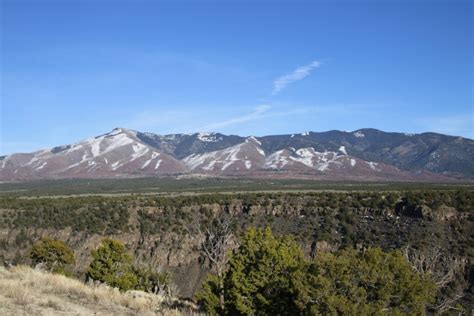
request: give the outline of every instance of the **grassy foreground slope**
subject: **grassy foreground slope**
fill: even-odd
[[[24,266],[17,266],[9,269],[0,266],[0,315],[138,315],[194,315],[190,310],[184,311],[166,306],[164,297],[139,291],[129,291],[124,293],[104,285],[87,285],[78,280],[73,279],[60,275],[37,270]]]

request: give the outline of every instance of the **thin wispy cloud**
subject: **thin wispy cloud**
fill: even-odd
[[[119,124],[136,130],[152,132],[161,134],[184,133],[206,132],[239,133],[234,129],[244,130],[249,126],[248,123],[258,122],[265,122],[265,127],[281,123],[282,119],[286,120],[291,117],[311,117],[316,120],[316,116],[321,118],[327,113],[342,115],[357,113],[362,110],[359,106],[345,105],[324,105],[314,104],[308,105],[282,104],[272,105],[264,104],[252,108],[246,113],[232,115],[227,111],[221,111],[212,113],[212,118],[210,118],[209,113],[192,107],[188,108],[183,108],[172,111],[145,111],[137,114],[129,120]]]
[[[240,123],[243,123],[263,118],[268,110],[272,107],[268,105],[260,105],[255,108],[251,113],[226,120],[220,122],[209,124],[199,129],[202,131],[214,131],[218,129],[226,127]]]
[[[310,106],[288,106],[280,105],[276,108],[269,105],[261,105],[254,108],[252,112],[244,115],[238,116],[214,123],[208,124],[195,130],[198,132],[209,132],[222,131],[235,125],[260,120],[268,120],[264,122],[269,124],[275,121],[279,121],[279,117],[283,117],[286,119],[292,116],[305,115],[309,115],[313,116],[319,114],[323,114],[327,112],[343,114],[353,113],[356,111],[360,111],[359,107],[355,107],[347,105],[335,106],[312,105]],[[272,118],[272,121],[267,119]]]
[[[289,85],[295,82],[303,79],[310,75],[313,70],[321,66],[321,62],[317,61],[314,61],[309,64],[299,67],[289,74],[284,75],[276,79],[273,84],[273,88],[272,95],[276,95],[277,94],[284,89]]]

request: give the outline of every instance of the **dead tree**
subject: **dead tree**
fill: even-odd
[[[462,275],[467,264],[467,260],[465,258],[453,256],[447,253],[440,247],[433,247],[423,250],[418,250],[412,247],[408,246],[404,250],[404,254],[407,260],[411,263],[412,267],[416,272],[428,275],[435,284],[438,291],[446,287],[457,278],[460,274]],[[455,310],[455,303],[464,296],[463,289],[456,289],[456,293],[448,297],[438,297],[438,301],[434,307],[439,314],[450,310]]]
[[[199,230],[202,235],[204,235],[204,239],[201,245],[202,252],[209,261],[211,270],[214,270],[218,277],[220,290],[219,297],[221,311],[224,307],[224,293],[223,276],[228,260],[228,255],[233,237],[233,226],[234,222],[231,216],[225,213],[222,213],[215,217],[208,226],[202,229],[199,225]]]

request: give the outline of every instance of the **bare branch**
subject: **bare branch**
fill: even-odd
[[[222,214],[215,218],[209,226],[205,228],[204,232],[202,232],[201,227],[198,227],[199,231],[204,234],[205,238],[201,245],[202,250],[210,262],[212,267],[216,269],[219,276],[227,263],[226,252],[233,236],[232,227],[233,222],[231,217],[225,214]]]
[[[435,284],[438,290],[442,289],[446,287],[455,280],[458,275],[462,274],[467,264],[467,262],[465,258],[453,256],[439,247],[433,247],[422,251],[408,246],[404,250],[404,255],[411,264],[415,271],[428,275]],[[453,305],[464,296],[463,289],[459,288],[457,292],[449,297],[438,297],[438,303],[435,307],[439,314],[452,309],[456,309]]]

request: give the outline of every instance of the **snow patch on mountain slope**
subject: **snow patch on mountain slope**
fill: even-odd
[[[117,161],[112,164],[111,165],[112,168],[110,168],[114,171],[115,171],[119,168],[123,166],[126,163],[124,163],[120,160],[118,161]]]
[[[100,155],[100,147],[101,141],[95,141],[91,142],[91,152],[93,157],[96,157]]]
[[[365,136],[362,132],[358,131],[354,132],[356,133],[353,133],[354,136],[360,138],[365,137]]]
[[[320,152],[316,151],[311,147],[307,148],[301,148],[297,150],[292,149],[292,153],[287,150],[280,150],[273,153],[267,157],[264,166],[265,169],[282,169],[286,166],[294,165],[296,162],[309,168],[318,170],[323,172],[328,171],[334,166],[339,167],[343,166],[345,161],[351,164],[352,167],[355,166],[355,159],[349,159],[347,155],[340,155],[335,152]]]
[[[131,157],[130,162],[135,160],[140,157],[148,153],[149,152],[149,148],[139,143],[134,143],[132,146],[133,153]]]
[[[264,156],[264,152],[258,147],[259,141],[253,137],[249,137],[244,142],[222,150],[201,154],[193,154],[184,158],[182,161],[191,170],[198,168],[208,171],[215,171],[220,165],[220,171],[224,171],[238,161],[243,161],[246,169],[250,169],[252,166],[252,162],[248,158],[246,153],[245,155],[246,150],[256,150],[259,154]],[[253,147],[252,143],[257,146]]]
[[[207,142],[214,142],[222,140],[222,138],[217,136],[216,133],[197,133],[197,137],[200,141]]]
[[[98,168],[98,164],[94,161],[93,160],[89,160],[88,163],[87,172],[90,173],[94,171],[94,170]]]
[[[317,160],[321,160],[324,164],[328,159],[325,157],[326,153],[319,153],[314,150],[314,148],[303,148],[296,150],[291,147],[292,153],[287,150],[279,150],[268,156],[265,163],[264,168],[275,169],[281,169],[288,165],[296,163],[300,163],[307,167],[312,168],[317,168]]]
[[[162,160],[160,159],[158,160],[157,161],[154,168],[155,170],[158,169],[162,162]]]
[[[265,162],[264,167],[264,168],[269,169],[281,169],[289,163],[287,157],[283,155],[285,151],[286,150],[279,150],[268,156]]]
[[[83,155],[80,161],[72,164],[70,165],[65,169],[63,170],[67,170],[75,167],[80,165],[88,160],[87,155],[88,154],[83,154]]]
[[[372,170],[377,171],[381,171],[378,167],[377,169],[378,163],[372,162],[371,162],[366,162]]]
[[[152,159],[150,159],[146,161],[145,162],[142,166],[141,169],[144,169],[145,168],[151,163]]]
[[[212,153],[201,154],[203,155],[196,154],[192,154],[186,157],[182,160],[189,169],[193,170],[197,168],[198,166],[205,165],[201,167],[205,170],[211,170],[210,167],[211,169],[210,162],[211,163],[216,160],[213,159],[217,156],[216,152],[210,152]]]
[[[344,155],[348,155],[346,150],[345,146],[340,146],[339,149],[339,151],[343,153]]]
[[[253,136],[251,136],[247,138],[246,141],[246,142],[251,141],[255,142],[256,143],[260,146],[262,145],[260,141],[256,138]]]
[[[313,148],[302,148],[296,151],[297,156],[290,156],[289,158],[294,161],[299,162],[309,167],[314,167],[312,160],[315,155],[315,152]]]
[[[88,139],[82,142],[73,145],[67,150],[60,153],[64,154],[68,154],[81,149],[86,150],[89,148],[92,155],[91,159],[95,158],[115,150],[119,148],[137,142],[131,136],[121,130],[117,129],[110,133],[94,138]]]
[[[168,141],[172,141],[176,139],[177,137],[177,135],[175,134],[167,134],[169,135],[165,135],[161,137],[163,140]],[[156,134],[154,134],[150,133],[152,136]]]
[[[236,145],[238,146],[235,146],[228,151],[226,150],[224,150],[224,155],[226,155],[223,161],[223,165],[221,169],[223,171],[225,170],[235,162],[239,160],[237,157],[238,152],[239,153],[242,146],[240,145]]]
[[[44,168],[47,164],[46,160],[45,162],[44,162],[39,166],[34,169],[36,170],[40,170]]]
[[[145,162],[142,166],[141,169],[143,169],[147,167],[152,161],[160,155],[159,153],[153,151],[151,157],[151,158],[146,161]]]
[[[127,145],[132,144],[136,141],[135,140],[129,136],[123,133],[122,134],[118,134],[111,139],[110,138],[105,141],[107,146],[101,154],[103,155],[104,154],[112,151],[116,149]]]
[[[31,165],[32,164],[39,160],[39,158],[35,156],[31,159],[31,160],[24,165],[25,166]]]

